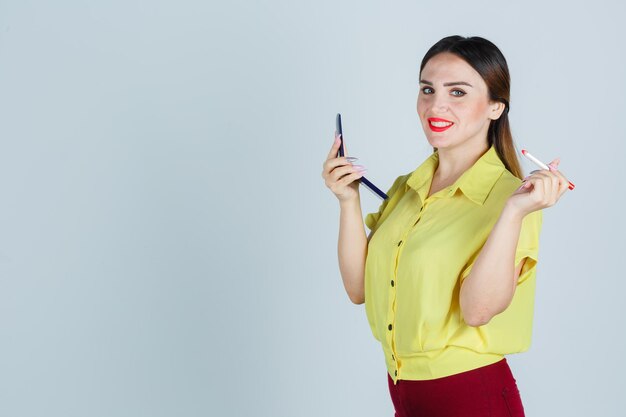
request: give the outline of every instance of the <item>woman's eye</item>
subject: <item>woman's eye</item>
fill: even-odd
[[[452,94],[457,97],[461,97],[465,95],[466,94],[465,92],[461,90],[456,89],[451,91],[453,92],[451,93],[462,93],[460,94]],[[426,94],[433,94],[430,92],[426,90],[432,90],[432,88],[428,87],[423,87],[421,91]]]

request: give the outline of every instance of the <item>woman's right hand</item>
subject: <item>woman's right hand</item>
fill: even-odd
[[[358,188],[359,184],[356,180],[362,177],[367,170],[366,168],[360,165],[352,165],[359,158],[347,157],[337,157],[341,141],[340,136],[335,131],[335,141],[323,165],[322,177],[324,178],[326,186],[336,195],[340,202],[358,199],[359,195]],[[347,149],[344,143],[344,155],[347,155]]]

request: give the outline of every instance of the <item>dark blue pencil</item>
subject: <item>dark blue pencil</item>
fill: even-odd
[[[384,200],[388,198],[388,196],[371,182],[363,176],[357,180],[372,192],[382,199]],[[336,128],[337,134],[341,134],[341,139],[340,137],[341,142],[338,157],[344,157],[343,136],[341,119],[341,115],[338,113],[336,117]]]

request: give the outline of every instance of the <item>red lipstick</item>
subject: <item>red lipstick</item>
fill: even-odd
[[[439,118],[428,118],[428,123],[431,130],[435,132],[442,132],[454,125],[454,123],[448,120]],[[432,122],[443,122],[452,123],[448,126],[442,127],[433,126]]]

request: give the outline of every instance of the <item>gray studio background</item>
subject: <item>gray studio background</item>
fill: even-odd
[[[319,175],[333,139],[335,113],[342,112],[347,150],[369,169],[367,177],[386,191],[397,176],[412,171],[431,153],[415,111],[419,64],[428,47],[451,34],[486,36],[502,49],[512,75],[511,121],[516,143],[546,161],[561,156],[561,169],[578,187],[545,212],[537,279],[533,341],[530,351],[508,357],[529,416],[623,416],[624,333],[623,204],[626,83],[624,4],[619,2],[456,2],[120,1],[0,1],[0,416],[134,416],[393,416],[382,351],[369,330],[363,305],[352,305],[343,288],[337,261],[338,203]],[[381,201],[362,188],[363,214],[376,210]],[[535,168],[523,161],[526,173]]]

